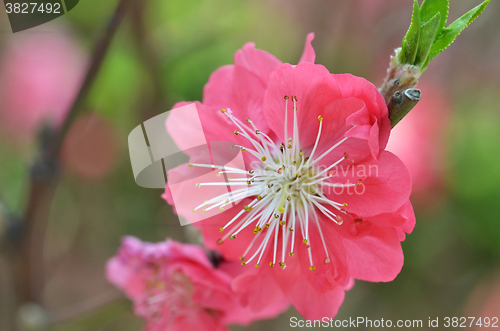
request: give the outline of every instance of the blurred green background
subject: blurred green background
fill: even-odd
[[[88,173],[69,166],[56,192],[45,237],[43,264],[47,281],[43,295],[44,307],[63,322],[57,330],[140,330],[142,322],[132,315],[128,305],[119,303],[82,317],[73,322],[65,322],[74,311],[93,311],[87,308],[121,295],[104,278],[104,263],[116,252],[122,236],[130,234],[148,241],[160,241],[168,237],[188,242],[189,237],[160,195],[162,190],[143,189],[134,183],[127,147],[127,134],[142,121],[168,110],[176,101],[201,100],[203,86],[217,67],[232,63],[233,53],[249,40],[285,62],[298,63],[307,32],[315,32],[316,63],[323,64],[333,73],[350,73],[367,78],[377,86],[381,85],[391,55],[400,42],[410,23],[412,2],[399,0],[319,0],[301,1],[271,0],[267,1],[193,0],[177,1],[143,0],[129,13],[114,40],[86,105],[87,111],[102,122],[100,134],[108,141],[103,150],[89,154],[90,165],[103,154],[112,156],[102,171]],[[483,15],[459,36],[454,44],[429,65],[421,80],[421,86],[429,86],[449,108],[435,135],[417,134],[417,143],[431,148],[442,143],[443,149],[419,161],[425,165],[438,165],[432,184],[412,196],[417,217],[416,229],[403,243],[405,267],[392,283],[368,283],[360,281],[348,293],[336,319],[362,316],[373,319],[423,319],[425,330],[428,317],[479,316],[486,311],[500,318],[500,301],[490,297],[500,282],[500,63],[500,2],[492,1]],[[45,36],[65,32],[78,46],[82,54],[88,54],[117,4],[114,0],[82,0],[70,13],[48,24],[12,35],[4,12],[0,12],[0,57],[6,54],[10,45],[23,36]],[[21,144],[0,131],[0,194],[6,209],[19,213],[26,207],[28,169],[36,148],[35,138]],[[236,327],[232,330],[289,330],[289,317],[299,315],[292,309],[275,320],[257,322],[248,328]],[[450,21],[456,18],[481,1],[461,0],[451,2]],[[9,289],[3,285],[0,289],[3,304],[0,316],[6,316],[9,305]],[[444,110],[426,103],[436,117]],[[93,150],[95,145],[85,147],[86,140],[79,139],[77,145]],[[0,282],[7,284],[6,272],[0,272]],[[0,112],[10,111],[0,98]],[[404,131],[397,137],[405,144]],[[423,120],[433,124],[433,115]]]

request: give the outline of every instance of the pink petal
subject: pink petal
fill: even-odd
[[[379,148],[384,149],[388,141],[391,128],[387,107],[385,101],[376,87],[370,82],[363,78],[357,77],[350,74],[339,74],[334,76],[338,83],[343,97],[345,98],[350,97],[355,97],[362,100],[372,115],[377,119],[380,133],[379,140]]]
[[[404,258],[400,242],[395,229],[391,228],[381,228],[373,225],[371,234],[360,239],[348,240],[350,239],[342,239],[347,251],[347,259],[351,276],[357,279],[375,282],[385,282],[392,281],[399,273],[403,265]]]
[[[306,38],[306,40],[304,50],[299,62],[300,63],[307,62],[314,63],[315,61],[315,57],[316,57],[314,49],[311,44],[311,43],[315,36],[314,33],[309,33]]]
[[[338,286],[343,286],[347,284],[349,280],[349,268],[346,259],[346,253],[340,237],[335,229],[336,225],[329,219],[318,212],[319,221],[329,256],[330,262],[325,263],[327,257],[317,226],[314,222],[314,219],[309,218],[309,242],[313,263],[315,267],[314,271],[309,270],[310,262],[307,246],[302,243],[298,243],[297,252],[301,265],[305,277],[314,288],[319,292],[327,292]]]
[[[290,302],[301,315],[306,319],[321,319],[324,317],[334,318],[344,299],[344,288],[340,286],[336,286],[332,290],[324,292],[318,292],[314,287],[306,278],[303,272],[313,272],[309,270],[302,271],[303,268],[298,261],[288,262],[285,269],[278,268],[274,270],[275,274],[279,280],[278,284],[281,288]]]
[[[277,136],[280,141],[284,142],[285,96],[289,97],[288,103],[287,136],[293,137],[293,122],[294,116],[292,96],[297,96],[297,113],[300,137],[301,148],[306,148],[313,145],[317,134],[317,127],[311,126],[311,118],[315,118],[322,113],[326,106],[340,97],[340,93],[335,81],[325,67],[308,63],[302,63],[296,66],[292,66],[288,64],[283,64],[277,67],[271,76],[264,100],[264,116],[269,126]]]
[[[259,49],[255,49],[255,43],[246,43],[242,48],[235,53],[234,60],[235,65],[239,67],[243,68],[259,77],[263,84],[267,84],[270,76],[275,67],[283,63],[271,54],[265,51]]]
[[[379,158],[378,163],[371,160],[356,165],[350,169],[342,169],[336,173],[340,176],[346,176],[340,179],[332,176],[333,182],[338,182],[355,184],[360,178],[361,182],[358,186],[325,192],[331,200],[341,203],[347,203],[346,210],[361,217],[371,216],[389,212],[394,212],[407,202],[411,192],[411,178],[406,167],[396,156],[391,153],[386,151],[381,151]],[[341,171],[346,170],[345,174]]]

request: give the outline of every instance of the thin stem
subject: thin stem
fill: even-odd
[[[101,67],[110,45],[119,25],[122,20],[129,5],[132,0],[120,0],[116,9],[101,37],[95,46],[87,73],[79,91],[60,129],[56,130],[45,130],[42,135],[40,151],[31,170],[28,201],[24,217],[25,225],[25,232],[20,245],[21,252],[20,261],[20,273],[17,279],[21,302],[31,301],[40,303],[43,284],[43,244],[53,196],[58,182],[59,156],[64,139],[71,125],[77,116],[84,109],[85,101]]]

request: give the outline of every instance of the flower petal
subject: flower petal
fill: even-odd
[[[312,146],[315,142],[317,131],[317,127],[311,127],[311,118],[316,120],[326,106],[340,97],[340,92],[335,81],[324,66],[307,63],[302,63],[296,66],[292,66],[289,64],[283,64],[277,67],[271,76],[269,84],[265,94],[264,105],[264,116],[269,126],[281,141],[285,141],[284,126],[285,114],[287,114],[287,138],[293,137],[294,114],[292,96],[297,97],[297,115],[300,138],[300,145],[302,149]],[[285,113],[285,107],[286,103],[285,96],[289,96],[288,103],[288,111]]]
[[[331,180],[336,183],[354,184],[361,180],[358,185],[349,187],[333,189],[325,193],[331,200],[347,204],[346,211],[362,217],[373,216],[378,214],[397,211],[400,207],[408,201],[411,191],[411,177],[406,167],[396,156],[391,153],[386,151],[381,151],[378,162],[373,159],[357,164],[350,168],[343,169],[336,171]]]
[[[315,57],[316,57],[314,49],[311,44],[311,43],[315,36],[314,33],[309,33],[306,38],[306,40],[304,50],[299,62],[300,63],[307,62],[314,63],[315,61]]]
[[[321,319],[324,317],[334,318],[344,299],[345,294],[343,287],[337,286],[330,290],[325,292],[318,292],[311,283],[307,280],[300,262],[296,260],[288,263],[286,269],[275,269],[274,272],[279,285],[290,302],[301,315],[306,319],[314,320],[315,319]],[[307,269],[306,272],[312,272]]]
[[[392,281],[399,273],[403,265],[404,258],[400,242],[397,234],[395,228],[383,228],[372,225],[372,230],[369,235],[359,239],[349,240],[351,239],[343,239],[347,254],[347,259],[351,276],[357,279],[375,282],[385,282]]]

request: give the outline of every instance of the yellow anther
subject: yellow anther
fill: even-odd
[[[290,145],[289,143],[287,146],[288,149],[291,149],[292,147],[291,143]]]
[[[237,135],[238,135],[238,131],[236,130],[234,130],[234,134]]]
[[[205,213],[206,211],[206,209],[202,209],[202,212]]]
[[[316,270],[315,266],[313,265],[312,264],[309,268],[309,270],[313,271]]]
[[[291,232],[293,232],[295,230],[292,228],[287,229]]]
[[[260,196],[259,194],[257,197],[258,200],[261,200],[262,198],[261,194]]]
[[[292,138],[288,138],[288,141],[291,142],[294,140]]]
[[[326,258],[324,262],[326,264],[330,262],[330,259],[328,258]]]
[[[347,203],[343,203],[342,205],[343,207],[347,207],[349,205]]]
[[[275,264],[272,262],[271,261],[269,265],[272,267],[274,267]]]
[[[286,94],[284,97],[285,100],[288,100],[289,98]]]
[[[283,268],[285,267],[285,263],[283,262],[279,262],[280,267]]]
[[[274,216],[277,220],[280,216],[278,214],[274,214]]]
[[[229,182],[231,181],[231,178],[227,178],[226,181]]]
[[[196,209],[193,209],[192,212],[195,213],[197,212]]]
[[[226,109],[221,109],[222,114],[223,113],[226,113]]]
[[[247,184],[250,185],[251,183],[251,181],[247,181]]]
[[[248,118],[245,120],[249,123],[253,122]]]
[[[254,228],[254,234],[258,234],[262,229],[262,228],[258,226]]]
[[[302,157],[303,156],[303,152],[301,152],[303,151],[299,152],[299,156]]]
[[[282,220],[282,222],[281,220],[279,224],[283,226],[284,225],[286,224],[286,221]]]
[[[189,163],[189,165],[188,163],[189,167],[193,167],[193,163]]]
[[[198,188],[200,188],[201,184],[200,186],[200,183],[197,183],[195,186]]]
[[[249,174],[253,174],[254,172],[255,171],[251,170],[250,169]]]
[[[298,178],[300,177],[300,174],[296,174],[295,177]]]
[[[244,256],[240,256],[240,260],[243,261],[245,260],[245,257]]]
[[[230,202],[230,199],[227,199],[225,202],[226,204]]]
[[[286,199],[287,201],[291,201],[292,197],[291,199],[291,196],[287,196]]]
[[[350,154],[344,153],[344,159],[347,159],[349,155]]]
[[[324,120],[323,119],[323,118],[320,114],[318,117],[319,122],[320,121]]]
[[[267,228],[269,228],[270,224],[271,223],[266,223],[263,225]]]
[[[224,211],[224,207],[220,207],[220,211]]]
[[[266,155],[265,157],[264,155],[261,159],[262,161],[266,161],[267,159]]]
[[[294,255],[293,251],[292,253],[291,251],[289,254],[290,257],[293,257]]]
[[[250,211],[249,206],[245,205],[243,209],[246,211],[249,211],[249,209]]]
[[[294,101],[298,101],[297,97],[296,96],[292,96],[292,100]]]
[[[303,243],[306,244],[308,243],[307,239],[303,239]]]
[[[241,262],[241,266],[245,266],[247,264],[245,262]]]
[[[255,132],[257,135],[261,133],[259,132],[261,131],[257,130]]]
[[[221,177],[221,173],[217,173],[216,177],[217,175],[217,177]]]
[[[255,267],[260,267],[260,265],[258,264],[256,264]]]
[[[237,236],[235,235],[229,235],[229,238],[232,239],[236,239]]]
[[[223,230],[225,229],[221,227],[219,230],[221,232],[225,231]]]

